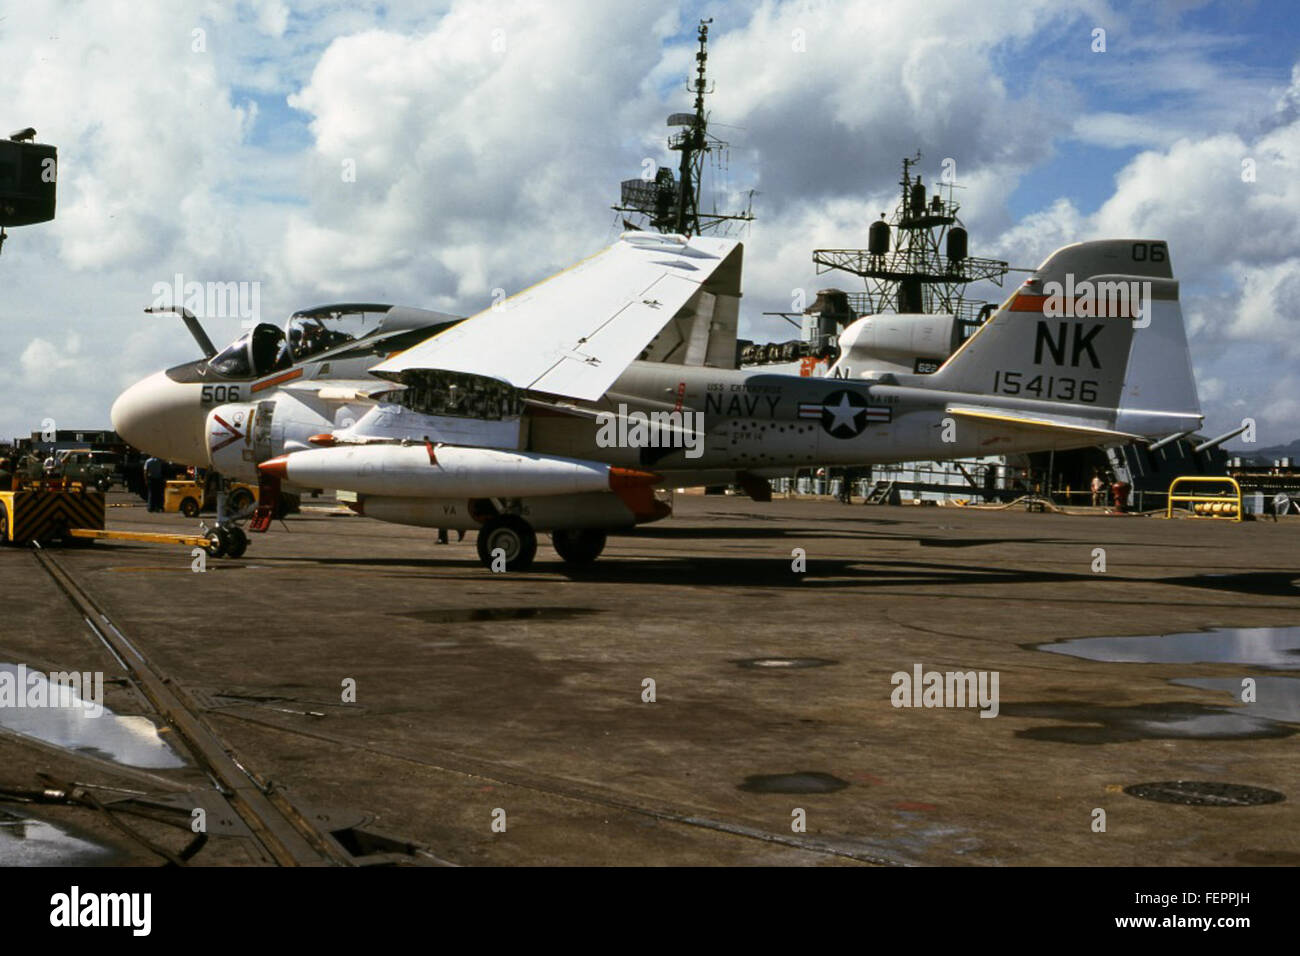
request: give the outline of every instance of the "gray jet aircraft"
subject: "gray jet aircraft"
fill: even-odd
[[[735,367],[743,248],[736,240],[628,233],[598,255],[372,366],[364,389],[321,385],[312,404],[284,388],[241,391],[211,408],[135,385],[113,405],[114,426],[128,441],[156,454],[215,468],[229,478],[262,481],[264,503],[281,487],[351,491],[354,510],[381,521],[478,531],[478,557],[493,570],[525,570],[535,558],[538,532],[549,532],[562,559],[580,565],[600,555],[608,532],[668,516],[662,489],[737,482],[761,501],[769,479],[812,465],[852,466],[1064,449],[1162,438],[1195,430],[1202,422],[1167,245],[1153,240],[1105,240],[1069,245],[1052,254],[936,372],[911,373],[908,358],[933,316],[864,316],[842,333],[842,358],[828,378],[809,378]]]

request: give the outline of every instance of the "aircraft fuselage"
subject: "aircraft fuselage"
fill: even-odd
[[[991,422],[957,421],[944,411],[944,393],[931,391],[923,398],[910,400],[889,392],[923,387],[926,376],[893,376],[880,380],[812,378],[758,371],[717,369],[636,362],[618,379],[596,410],[612,413],[678,413],[685,425],[702,423],[705,434],[700,448],[609,446],[596,421],[556,414],[530,415],[528,445],[532,450],[672,473],[671,484],[692,484],[691,472],[745,471],[761,475],[789,474],[793,468],[814,465],[865,465],[912,460],[997,455],[1044,447],[1044,437]],[[1095,444],[1095,439],[1060,435],[1050,440],[1058,449]],[[1008,400],[1007,407],[1034,407],[1034,400]],[[639,439],[625,428],[619,437]]]

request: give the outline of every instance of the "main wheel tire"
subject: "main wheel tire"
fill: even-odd
[[[206,537],[209,543],[208,552],[209,556],[215,558],[222,558],[225,554],[225,549],[227,541],[227,536],[222,533],[220,529],[213,529],[207,533]]]
[[[226,556],[233,559],[237,559],[243,556],[249,545],[248,535],[239,526],[231,525],[224,528],[228,536],[226,551]]]
[[[191,497],[185,497],[180,504],[180,510],[185,517],[192,518],[197,517],[200,513],[199,501]]]
[[[494,558],[493,551],[500,549],[504,551],[506,571],[523,571],[530,567],[536,555],[537,543],[536,534],[527,522],[515,515],[501,515],[489,519],[478,533],[477,549],[481,562],[489,568],[493,567]]]
[[[252,494],[245,489],[237,489],[228,496],[227,503],[228,511],[233,514],[241,514],[249,509],[254,503],[254,498]]]
[[[552,533],[551,538],[555,550],[565,562],[574,565],[588,565],[594,562],[602,552],[607,542],[607,533],[597,529],[561,529]]]

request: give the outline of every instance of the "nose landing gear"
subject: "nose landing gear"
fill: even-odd
[[[208,542],[208,551],[211,556],[216,558],[227,557],[234,559],[242,557],[248,546],[249,540],[245,532],[238,526],[231,524],[225,524],[216,527],[206,532],[205,536]]]

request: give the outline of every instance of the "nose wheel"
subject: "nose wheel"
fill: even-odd
[[[478,533],[477,550],[481,562],[491,570],[522,571],[530,567],[536,555],[537,543],[536,534],[528,523],[516,515],[500,515],[489,519]]]
[[[246,533],[237,526],[228,524],[219,526],[207,532],[208,548],[209,555],[215,558],[228,557],[234,559],[240,558],[246,552],[249,542]]]
[[[247,534],[239,527],[235,525],[225,525],[219,529],[227,534],[226,556],[235,559],[242,557],[248,547],[249,541]]]

